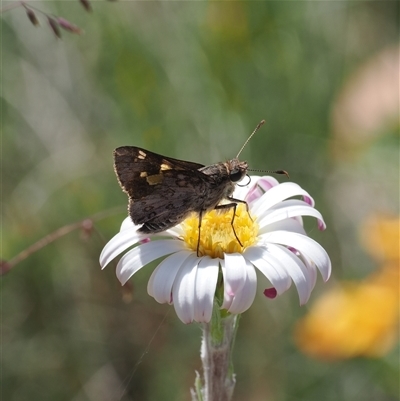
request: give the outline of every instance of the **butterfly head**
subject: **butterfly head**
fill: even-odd
[[[248,165],[246,161],[241,161],[237,159],[232,159],[227,163],[228,165],[229,177],[230,181],[235,183],[240,181],[246,176],[248,168]]]

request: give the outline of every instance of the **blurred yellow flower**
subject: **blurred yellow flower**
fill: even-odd
[[[378,261],[400,261],[400,218],[387,215],[374,215],[368,218],[362,227],[361,232],[361,241],[368,253]]]
[[[399,310],[399,259],[398,255],[399,241],[399,218],[375,217],[367,220],[361,235],[369,253],[375,257],[387,261],[379,270],[360,282],[346,282],[334,288],[319,299],[306,316],[297,323],[294,334],[295,342],[301,351],[313,357],[330,360],[344,359],[361,356],[378,357],[388,352],[398,342]]]

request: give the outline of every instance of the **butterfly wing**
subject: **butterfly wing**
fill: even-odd
[[[191,212],[201,209],[210,177],[199,171],[204,165],[166,157],[137,147],[126,146],[118,148],[114,151],[114,168],[121,186],[129,196],[129,214],[135,224],[143,224],[139,231],[150,233],[163,231],[179,223]]]
[[[114,149],[114,169],[122,189],[133,199],[142,199],[146,196],[154,192],[154,187],[162,182],[162,177],[165,172],[170,170],[179,171],[190,171],[197,170],[204,167],[204,165],[180,160],[167,157],[151,152],[141,148],[130,146],[125,146]]]

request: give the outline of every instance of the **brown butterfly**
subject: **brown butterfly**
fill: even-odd
[[[231,223],[234,234],[238,242],[242,246],[233,226],[237,204],[242,202],[247,206],[247,202],[232,197],[236,183],[240,181],[247,175],[248,163],[237,158],[249,140],[266,121],[262,120],[257,126],[243,146],[236,158],[225,162],[221,162],[207,166],[192,162],[166,157],[138,147],[130,146],[120,147],[114,150],[114,169],[121,187],[128,195],[129,199],[128,212],[135,225],[142,225],[137,231],[148,234],[161,232],[181,223],[190,213],[197,213],[199,217],[199,235],[197,247],[197,255],[199,250],[201,225],[203,214],[214,209],[221,210],[234,209]],[[279,170],[271,172],[288,175],[285,171]]]

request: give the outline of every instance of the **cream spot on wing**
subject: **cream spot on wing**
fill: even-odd
[[[140,175],[140,177],[144,178],[142,177],[147,177],[148,173],[147,175],[147,172],[141,172]]]
[[[139,154],[138,158],[142,160],[144,160],[146,157],[146,153],[141,150],[139,150]]]
[[[162,163],[160,167],[160,171],[170,170],[173,168],[169,165],[164,163]]]
[[[147,177],[146,180],[149,185],[156,185],[162,182],[163,180],[163,175],[161,174],[155,174],[157,175],[152,175]]]

